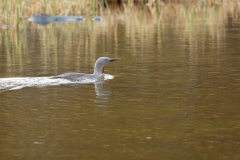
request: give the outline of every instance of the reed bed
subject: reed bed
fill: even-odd
[[[148,6],[148,10],[153,15],[159,12],[163,6],[167,5],[170,2],[176,5],[183,4],[187,4],[210,5],[218,5],[225,4],[229,2],[235,2],[238,7],[240,0],[187,0],[189,1],[184,0],[180,0],[171,2],[171,0],[112,0],[55,0],[50,0],[52,1],[44,0],[0,0],[0,23],[2,26],[4,28],[16,26],[23,19],[32,16],[39,13],[46,13],[50,15],[70,15],[75,16],[88,14],[92,15],[96,14],[100,15],[102,14],[111,12],[108,7],[113,4],[118,4],[122,6],[125,11],[131,12],[134,8],[134,4],[136,4],[144,6]]]
[[[89,13],[87,14],[92,14],[96,13],[97,9],[102,7],[100,1],[96,0],[61,0],[63,1],[55,0],[50,0],[52,1],[44,0],[1,0],[0,3],[0,12],[1,14],[0,19],[0,23],[3,25],[8,25],[8,27],[15,25],[23,18],[26,18],[34,15],[40,13],[46,13],[50,15],[70,15],[75,16],[84,14]]]
[[[134,5],[130,2],[122,3],[120,7],[113,4],[108,1],[108,8],[100,7],[99,1],[81,0],[69,0],[61,1],[64,5],[59,4],[59,1],[55,0],[51,1],[43,0],[36,1],[30,0],[15,1],[0,1],[3,6],[1,12],[0,45],[0,53],[6,53],[8,69],[16,68],[16,72],[20,72],[24,70],[23,57],[31,55],[32,49],[29,43],[28,35],[34,35],[30,40],[34,42],[40,39],[44,40],[39,42],[45,50],[40,50],[41,56],[38,60],[44,62],[43,66],[47,67],[51,63],[56,75],[58,71],[57,64],[59,63],[58,54],[59,49],[68,51],[64,54],[66,57],[66,61],[62,63],[63,68],[68,68],[68,63],[72,63],[72,58],[71,54],[75,53],[75,58],[76,68],[80,68],[80,59],[86,58],[86,62],[90,58],[93,64],[98,55],[96,55],[99,47],[107,47],[102,49],[117,55],[117,51],[113,49],[118,47],[125,41],[131,42],[127,45],[132,49],[132,53],[136,56],[144,56],[136,54],[140,44],[148,44],[149,49],[156,47],[154,41],[158,41],[158,49],[165,47],[162,43],[164,35],[171,33],[177,36],[182,36],[189,40],[189,43],[194,46],[198,43],[196,38],[198,34],[205,35],[204,32],[208,32],[216,42],[217,45],[221,45],[220,40],[227,36],[223,31],[225,25],[229,18],[239,23],[240,19],[240,15],[238,1],[232,0],[225,2],[220,2],[223,4],[185,3],[167,2],[160,1],[164,3],[157,2],[158,6],[152,4],[151,6],[146,4]],[[66,23],[61,25],[55,24],[48,25],[43,27],[29,22],[25,19],[40,12],[44,12],[51,15],[84,15],[87,21],[74,25]],[[90,18],[95,15],[101,15],[104,21],[97,23],[93,23]],[[108,48],[106,45],[108,41],[112,41],[115,47]],[[73,32],[77,30],[84,30],[84,34]],[[183,23],[184,28],[178,29],[179,23]],[[204,28],[200,25],[201,21],[206,21]],[[207,40],[202,36],[202,43]],[[173,30],[168,28],[171,23]],[[179,30],[185,31],[180,35]],[[13,69],[7,72],[15,72]],[[124,30],[120,29],[119,23]],[[27,8],[24,4],[29,4]],[[42,74],[47,74],[47,70]],[[108,36],[102,36],[106,34],[107,32]],[[71,48],[75,48],[74,52]],[[27,61],[31,61],[30,57]]]

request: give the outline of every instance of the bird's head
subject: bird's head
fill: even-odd
[[[113,58],[105,57],[102,57],[98,58],[95,64],[94,71],[94,75],[103,74],[104,74],[104,67],[110,62],[111,62],[121,59],[119,58]]]

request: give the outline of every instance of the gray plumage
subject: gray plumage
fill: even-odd
[[[99,58],[98,58],[95,64],[94,71],[94,73],[93,74],[77,73],[74,72],[70,73],[66,73],[56,76],[51,77],[51,79],[66,79],[73,82],[78,82],[89,79],[93,80],[92,79],[96,80],[101,78],[104,77],[104,67],[110,62],[115,61],[121,59],[119,58],[113,58],[105,57],[101,57]]]

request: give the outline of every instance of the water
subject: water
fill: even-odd
[[[223,7],[209,7],[184,6],[178,5],[173,12],[170,6],[165,6],[165,10],[157,17],[137,11],[133,14],[105,15],[102,22],[93,22],[90,17],[86,17],[86,21],[81,23],[75,23],[52,24],[45,26],[41,26],[28,22],[23,22],[24,27],[18,33],[15,29],[3,30],[2,35],[0,61],[0,74],[1,78],[18,77],[46,77],[71,72],[92,73],[95,61],[99,56],[118,57],[122,60],[106,65],[105,72],[114,75],[114,79],[99,84],[77,85],[65,85],[41,87],[29,87],[12,91],[5,91],[0,94],[1,103],[0,108],[1,120],[0,138],[1,146],[0,150],[2,159],[114,159],[167,159],[240,159],[240,151],[240,102],[239,98],[240,88],[239,20],[233,12]]]

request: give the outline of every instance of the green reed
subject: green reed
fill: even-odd
[[[224,27],[225,21],[227,19],[220,18],[232,13],[232,8],[230,8],[228,12],[228,6],[216,6],[214,7],[206,5],[189,5],[189,8],[184,5],[177,5],[171,4],[167,4],[163,7],[148,7],[145,5],[138,6],[134,5],[126,7],[127,11],[122,11],[118,8],[114,8],[110,5],[111,12],[114,13],[114,23],[109,23],[107,14],[100,15],[107,20],[100,23],[95,23],[91,21],[86,21],[78,25],[63,24],[63,25],[54,24],[46,26],[45,31],[42,27],[32,24],[32,29],[38,32],[42,39],[46,39],[45,36],[53,43],[48,43],[48,41],[40,42],[46,44],[45,51],[46,59],[49,58],[48,54],[49,50],[46,48],[54,48],[55,63],[57,63],[58,53],[57,49],[59,45],[64,44],[64,47],[69,50],[73,43],[78,43],[79,48],[73,52],[80,53],[83,48],[87,50],[90,46],[90,50],[89,54],[94,54],[99,43],[97,40],[98,36],[107,31],[115,31],[108,33],[113,35],[116,39],[116,46],[117,46],[119,36],[118,27],[113,25],[117,24],[118,18],[121,17],[121,24],[123,24],[128,32],[124,33],[130,38],[132,42],[131,44],[133,48],[136,46],[136,36],[144,37],[145,36],[156,38],[156,34],[153,23],[157,20],[157,39],[160,43],[162,41],[165,28],[164,23],[171,21],[173,24],[179,21],[184,21],[186,36],[194,37],[195,32],[195,24],[199,19],[207,22],[208,23],[217,23]],[[27,55],[28,53],[28,47],[26,26],[23,21],[18,21],[16,27],[12,27],[1,31],[3,37],[4,45],[6,49],[6,53],[10,59],[17,54],[17,60],[19,64],[21,64],[23,53]],[[7,12],[12,5],[8,1],[4,1],[4,6],[2,7],[6,12],[5,16],[9,15],[7,24],[16,24],[12,22],[21,19],[22,16],[31,15],[32,13],[22,6],[21,0],[17,0],[18,11],[15,15],[16,18],[10,18],[12,15]],[[79,41],[78,37],[74,37],[72,32],[78,29],[86,29],[86,33],[92,33],[91,40],[83,35],[78,35],[85,40]],[[61,12],[60,8],[56,4],[57,0],[51,1],[50,6],[53,12],[46,7],[38,7],[52,14]],[[199,31],[205,31],[211,33],[213,37],[221,37],[217,31],[208,26],[209,27],[197,29]],[[72,5],[76,10],[70,14],[75,13],[82,8],[76,5]],[[64,34],[64,40],[59,40],[57,34]],[[92,3],[91,6],[92,11],[96,7],[98,3]],[[81,3],[89,7],[90,1]],[[140,30],[135,30],[137,25],[142,27]],[[154,12],[149,13],[147,8],[151,8]],[[108,27],[102,27],[98,24],[103,24]],[[38,2],[44,2],[44,3],[48,4],[47,0]],[[33,6],[33,12],[37,7],[38,6]],[[198,9],[198,14],[196,14],[196,9]],[[74,28],[78,26],[83,28]],[[159,48],[162,48],[161,43],[160,44]],[[47,28],[52,27],[52,30]],[[139,34],[134,34],[135,31]],[[73,35],[74,40],[71,39]],[[67,9],[66,7],[61,9]],[[108,42],[108,39],[104,40]],[[68,54],[73,54],[69,52]]]

